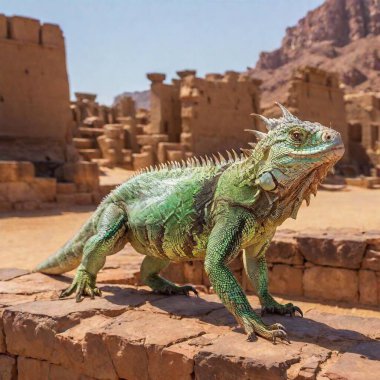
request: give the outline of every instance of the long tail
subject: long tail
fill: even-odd
[[[98,207],[94,214],[93,214],[81,228],[76,235],[57,251],[36,267],[33,271],[36,272],[40,272],[48,274],[61,274],[72,270],[79,266],[83,255],[83,249],[88,239],[96,233],[96,225],[99,218],[108,204],[107,200],[104,200]]]
[[[48,274],[59,274],[73,270],[79,265],[83,254],[83,249],[86,242],[94,233],[93,218],[91,217],[81,228],[78,233],[57,251],[36,267],[33,271],[36,272],[40,272]]]

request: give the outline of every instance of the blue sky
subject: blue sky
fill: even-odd
[[[124,91],[144,90],[149,88],[149,82],[146,78],[146,72],[165,72],[169,80],[175,76],[175,72],[182,69],[196,69],[201,76],[209,72],[223,72],[227,70],[243,71],[248,66],[254,66],[261,51],[269,51],[279,47],[286,28],[293,25],[310,10],[322,4],[323,0],[137,0],[0,0],[0,13],[33,17],[45,22],[57,23],[62,27],[66,39],[67,61],[71,91],[96,92],[100,101],[109,105],[115,96]]]

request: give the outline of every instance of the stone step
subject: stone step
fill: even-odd
[[[75,183],[71,183],[69,182],[65,183],[61,182],[58,182],[57,185],[57,194],[72,194],[76,192],[76,187]]]
[[[83,137],[95,137],[100,136],[104,134],[104,129],[102,128],[97,128],[83,127],[79,127],[78,130],[82,138]]]
[[[102,157],[99,149],[79,149],[78,151],[81,156],[87,161],[91,161],[93,159],[98,159]]]
[[[0,270],[0,290],[2,301],[0,307],[0,378],[17,378],[3,375],[9,373],[18,374],[18,379],[77,379],[82,378],[101,379],[208,380],[258,379],[267,380],[304,379],[322,379],[377,380],[380,369],[380,318],[333,314],[308,308],[300,302],[306,317],[264,316],[266,324],[280,323],[286,328],[291,344],[281,343],[276,344],[259,337],[253,342],[248,341],[232,316],[220,302],[216,295],[201,293],[200,297],[168,296],[154,294],[147,288],[112,283],[113,275],[118,267],[114,255],[99,275],[99,279],[107,280],[106,273],[110,271],[108,279],[112,284],[97,282],[104,295],[91,300],[87,298],[78,304],[73,296],[58,301],[58,294],[69,286],[72,276],[49,276],[38,273],[28,273],[13,269]],[[136,273],[142,257],[127,253],[135,266],[131,271],[124,269],[124,277],[133,283],[137,280]],[[256,312],[260,311],[257,298],[250,296],[249,301]]]
[[[74,137],[73,140],[74,146],[78,149],[89,149],[93,148],[94,140],[95,139],[88,138],[84,138]]]

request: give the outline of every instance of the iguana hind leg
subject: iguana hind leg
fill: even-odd
[[[266,313],[270,313],[284,315],[288,314],[294,317],[297,311],[302,317],[303,315],[302,310],[291,303],[281,304],[275,300],[268,290],[268,273],[265,255],[265,251],[269,245],[269,240],[261,247],[250,247],[244,250],[243,257],[244,266],[247,274],[253,285],[256,291],[262,306],[262,315]]]
[[[104,265],[106,260],[106,256],[116,253],[122,249],[126,243],[126,233],[127,229],[126,225],[127,221],[125,213],[115,204],[110,204],[105,210],[97,223],[96,230],[96,234],[90,237],[86,242],[84,246],[82,260],[72,283],[69,287],[61,293],[60,298],[67,297],[76,291],[76,298],[77,302],[81,301],[83,296],[89,296],[93,299],[96,295],[100,296],[101,292],[96,286],[96,278],[99,271]]]
[[[190,291],[198,295],[197,291],[194,287],[190,285],[178,286],[158,275],[158,273],[169,265],[170,261],[156,258],[150,256],[146,256],[143,261],[141,265],[141,278],[143,282],[151,288],[155,292],[168,295],[176,294],[183,295],[189,295]]]

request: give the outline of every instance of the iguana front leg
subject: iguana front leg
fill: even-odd
[[[239,250],[242,236],[245,225],[245,220],[238,212],[238,215],[232,215],[232,219],[228,217],[218,221],[211,232],[208,243],[205,264],[205,270],[215,291],[225,306],[235,317],[245,330],[248,335],[248,340],[255,340],[256,334],[260,336],[271,340],[275,342],[276,338],[282,339],[287,341],[287,335],[282,326],[278,324],[267,326],[253,310],[246,297],[242,289],[227,266],[228,261],[235,257]]]
[[[141,265],[141,270],[140,270],[142,282],[149,286],[154,292],[162,294],[171,295],[175,294],[182,295],[187,295],[191,292],[198,295],[197,291],[194,287],[190,285],[178,286],[171,282],[160,276],[159,277],[159,272],[169,265],[170,261],[156,258],[150,256],[146,256],[143,261]]]
[[[267,312],[283,315],[289,314],[295,317],[295,313],[298,312],[303,316],[301,309],[291,303],[283,304],[278,303],[269,292],[268,287],[268,271],[265,256],[265,252],[271,241],[267,241],[262,245],[248,247],[248,248],[244,250],[243,257],[244,266],[247,274],[253,285],[256,291],[262,306],[262,315]]]

